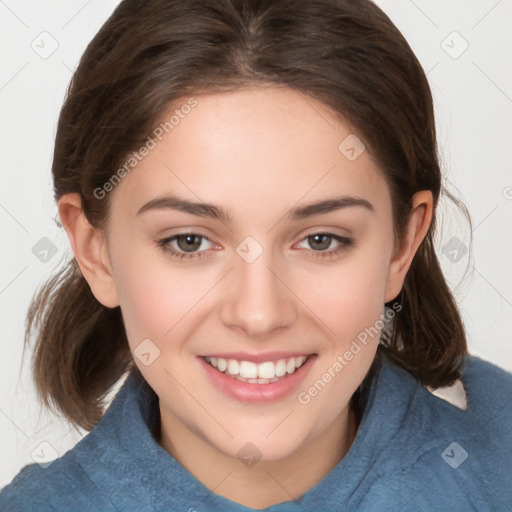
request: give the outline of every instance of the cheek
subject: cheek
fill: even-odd
[[[163,353],[175,353],[181,349],[180,339],[185,341],[201,320],[204,312],[210,305],[210,292],[219,278],[218,271],[213,267],[180,267],[177,263],[172,263],[161,250],[146,246],[132,247],[130,251],[124,250],[121,242],[116,248],[117,254],[112,254],[115,281],[129,343],[132,349],[147,337],[155,342]]]
[[[192,289],[186,278],[166,265],[165,258],[150,248],[139,248],[131,244],[130,250],[124,250],[122,241],[116,247],[117,254],[112,254],[114,273],[114,277],[129,341],[131,346],[146,338],[157,340],[164,339],[165,335],[185,313],[185,308],[190,301],[186,291]]]
[[[357,336],[361,331],[373,324],[383,311],[388,267],[385,248],[382,252],[361,249],[358,254],[337,265],[327,266],[305,279],[303,274],[297,281],[298,291],[297,295],[302,296],[303,300],[325,324],[328,336],[343,344]]]
[[[302,411],[313,417],[321,418],[321,429],[334,421],[340,410],[349,400],[366,375],[374,359],[380,336],[388,265],[385,245],[382,251],[361,251],[358,256],[346,264],[325,272],[325,279],[316,280],[322,285],[303,290],[304,294],[310,293],[310,299],[315,298],[315,312],[329,328],[329,346],[324,346],[323,358],[296,397]]]

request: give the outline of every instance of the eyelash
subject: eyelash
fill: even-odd
[[[184,232],[161,240],[157,242],[157,245],[170,257],[181,261],[185,259],[198,258],[204,257],[204,251],[192,253],[181,252],[171,247],[170,243],[180,237],[193,236],[211,242],[211,239],[204,235],[192,232]],[[311,250],[313,257],[327,258],[331,258],[335,256],[339,256],[341,252],[355,245],[352,239],[327,232],[315,232],[304,237],[301,242],[318,235],[328,237],[336,241],[340,244],[337,249],[321,251]]]

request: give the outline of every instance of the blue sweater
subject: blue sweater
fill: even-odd
[[[369,389],[359,429],[349,452],[325,478],[297,500],[284,502],[266,509],[275,512],[334,511],[403,512],[512,511],[512,375],[476,357],[467,357],[462,379],[467,396],[467,409],[463,410],[436,396],[423,387],[406,371],[386,361]],[[212,492],[194,477],[157,443],[152,434],[158,420],[156,395],[140,380],[130,375],[99,424],[72,449],[45,469],[36,464],[25,467],[0,494],[0,511],[73,511],[201,512],[205,511],[236,512],[255,510],[238,504]]]

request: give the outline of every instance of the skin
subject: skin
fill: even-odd
[[[413,257],[432,220],[432,193],[422,190],[413,197],[413,212],[402,244],[394,243],[390,190],[367,150],[351,162],[337,148],[354,129],[334,116],[326,106],[289,89],[270,87],[196,96],[198,104],[107,197],[112,212],[104,231],[92,228],[82,212],[77,194],[64,195],[57,204],[77,261],[96,298],[107,307],[121,307],[132,351],[148,337],[161,353],[148,367],[133,358],[160,400],[162,446],[206,486],[218,494],[249,507],[260,508],[297,498],[318,483],[349,451],[359,424],[349,400],[371,366],[379,342],[376,335],[306,406],[297,401],[297,392],[306,390],[327,371],[363,330],[377,322],[385,303],[398,295]],[[301,387],[276,403],[252,404],[239,402],[215,388],[201,370],[197,355],[225,352],[266,352],[274,350],[299,351],[319,355]],[[232,215],[229,223],[168,208],[137,213],[148,201],[171,193],[189,200],[214,203]],[[292,208],[342,195],[366,199],[374,211],[356,205],[292,221],[286,215]],[[198,249],[204,255],[186,260],[174,259],[158,245],[158,241],[176,234],[194,232],[208,237]],[[235,250],[246,236],[252,236],[264,250],[254,262],[248,264]],[[236,453],[249,441],[263,454],[261,460],[250,468],[241,463]],[[353,246],[343,246],[334,239],[322,245],[307,237],[321,231],[353,239]],[[334,255],[323,257],[320,253],[338,249]]]

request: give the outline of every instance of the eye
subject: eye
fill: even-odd
[[[171,256],[171,257],[182,260],[187,258],[202,257],[204,251],[208,249],[208,244],[212,244],[211,240],[206,236],[195,233],[182,233],[166,238],[159,241],[157,246],[161,247],[163,251]]]
[[[181,233],[168,237],[157,242],[158,246],[168,255],[173,258],[181,260],[193,258],[200,258],[204,256],[214,243],[204,235],[192,233]],[[304,238],[300,243],[309,245],[312,257],[332,257],[340,254],[340,253],[353,245],[353,241],[349,238],[329,233],[320,232],[311,234]]]
[[[353,241],[349,238],[329,233],[320,232],[311,234],[304,238],[301,242],[301,244],[307,243],[312,250],[312,255],[316,257],[327,257],[337,255],[353,245]]]

